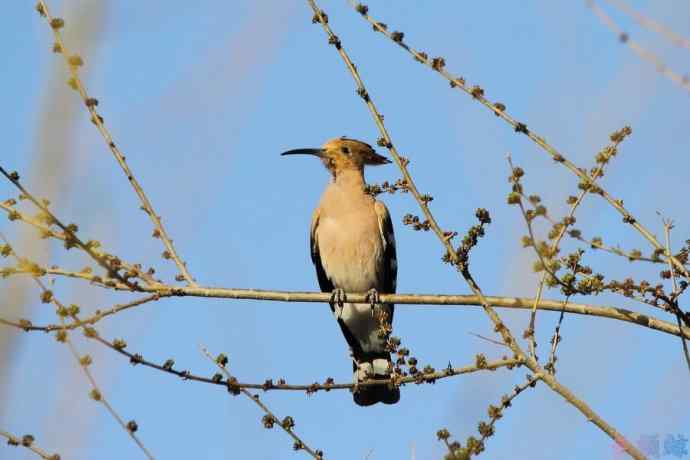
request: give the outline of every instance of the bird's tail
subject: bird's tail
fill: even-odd
[[[367,356],[357,362],[353,362],[353,366],[355,383],[359,383],[365,380],[375,379],[379,380],[384,379],[389,379],[391,375],[392,365],[391,357],[389,353],[378,353],[373,356]],[[381,402],[385,404],[394,404],[398,402],[400,398],[400,391],[398,387],[391,385],[367,385],[365,386],[357,386],[353,394],[354,401],[357,405],[364,406],[369,406]]]

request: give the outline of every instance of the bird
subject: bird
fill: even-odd
[[[394,404],[400,400],[400,389],[394,385],[357,385],[368,379],[389,379],[393,368],[388,341],[392,326],[394,304],[380,302],[378,293],[395,293],[398,269],[394,231],[389,211],[383,203],[367,193],[364,172],[365,167],[392,163],[387,158],[379,154],[367,143],[345,137],[328,140],[321,148],[304,148],[285,151],[282,155],[310,155],[318,157],[332,177],[312,215],[310,231],[310,254],[322,292],[331,292],[330,307],[349,346],[353,362],[353,401],[360,406],[369,406],[377,403]],[[347,303],[345,292],[366,293],[369,304]]]

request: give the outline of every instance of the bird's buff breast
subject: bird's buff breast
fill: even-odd
[[[378,286],[378,274],[381,267],[383,250],[379,235],[378,225],[375,215],[372,215],[372,222],[362,222],[361,218],[356,222],[350,222],[347,215],[338,219],[331,217],[326,217],[321,220],[317,236],[322,263],[326,272],[335,286],[349,292],[358,292],[362,293]]]

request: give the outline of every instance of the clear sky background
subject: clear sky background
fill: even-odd
[[[65,18],[67,44],[85,58],[84,79],[108,125],[197,280],[204,285],[293,290],[318,290],[307,249],[310,215],[329,177],[317,160],[279,157],[280,151],[317,145],[342,134],[374,143],[379,134],[340,59],[303,1],[105,2],[66,0],[49,2],[54,14]],[[686,194],[690,152],[690,94],[662,77],[618,42],[581,1],[414,2],[370,1],[370,13],[404,35],[411,45],[446,58],[448,69],[474,83],[581,166],[589,167],[611,132],[629,124],[633,129],[602,183],[658,236],[663,235],[659,213],[675,219],[674,249],[690,236]],[[462,233],[473,223],[476,207],[489,208],[494,221],[472,256],[474,275],[486,294],[534,296],[533,254],[519,245],[525,230],[517,209],[506,205],[507,153],[526,170],[526,192],[540,194],[555,216],[566,211],[565,198],[576,190],[576,179],[531,142],[376,33],[343,0],[322,2],[333,28],[356,63],[401,153],[412,159],[411,171],[422,191],[436,197],[431,206],[442,226]],[[159,258],[163,249],[131,189],[66,80],[64,62],[53,54],[50,30],[26,0],[4,3],[0,48],[0,129],[2,166],[20,172],[30,190],[52,199],[55,213],[126,260],[156,265],[161,276],[171,281],[175,266]],[[231,371],[243,382],[285,378],[289,383],[352,379],[345,342],[326,305],[186,298],[160,301],[104,320],[97,326],[103,337],[125,337],[130,349],[160,363],[173,356],[179,367],[210,376],[216,371],[198,350],[200,344],[229,355]],[[499,370],[403,388],[399,405],[357,408],[348,392],[317,393],[271,392],[262,398],[279,416],[292,415],[299,435],[331,459],[431,459],[444,455],[435,431],[446,426],[459,441],[473,435],[488,406],[524,380],[525,370]],[[557,378],[633,441],[644,435],[690,434],[690,381],[678,338],[603,318],[565,317]],[[77,348],[95,358],[92,370],[106,397],[124,418],[138,421],[140,437],[157,458],[305,458],[282,431],[262,428],[260,410],[245,398],[231,398],[222,389],[180,380],[147,368],[131,366],[126,360],[74,333]],[[44,334],[27,334],[0,328],[0,430],[34,434],[39,445],[68,459],[140,459],[141,453],[101,406],[88,399],[89,386],[66,348]],[[487,442],[485,458],[574,459],[615,457],[612,441],[544,385],[522,394],[496,425],[496,435]],[[421,362],[437,367],[470,365],[478,352],[497,359],[505,350],[469,334],[492,336],[492,325],[480,309],[402,306],[396,311],[395,332]],[[418,211],[410,195],[383,196],[397,227],[400,293],[469,293],[468,288],[452,269],[440,262],[442,247],[432,234],[415,233],[401,224],[403,214]],[[650,252],[650,248],[601,198],[588,197],[578,214],[578,228],[609,243]],[[0,317],[29,317],[37,324],[56,321],[32,284],[12,279],[1,281]],[[19,224],[6,221],[0,227],[23,252],[44,263],[77,270],[87,262],[82,256],[39,240]],[[78,303],[86,313],[131,297],[59,279],[53,289],[64,303]],[[629,276],[656,282],[661,268],[588,251],[586,257],[595,269],[620,280]],[[689,70],[690,55],[612,11],[634,38],[654,50],[681,74]],[[690,37],[690,9],[684,1],[632,1],[639,10]],[[657,312],[616,295],[574,300],[627,307],[659,316]],[[537,319],[543,359],[558,315],[543,313]],[[518,337],[528,322],[526,312],[500,311]],[[392,165],[367,172],[370,181],[396,180],[400,173]],[[0,459],[34,458],[29,451],[0,446]],[[17,196],[10,183],[0,182],[0,199]]]

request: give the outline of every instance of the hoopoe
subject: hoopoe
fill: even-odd
[[[364,166],[390,164],[388,159],[376,153],[370,144],[342,137],[327,142],[322,148],[295,149],[285,152],[281,155],[308,154],[320,158],[332,177],[312,217],[310,235],[311,256],[321,290],[332,293],[330,304],[351,351],[355,386],[353,397],[356,405],[367,406],[380,402],[392,405],[400,400],[399,388],[382,385],[357,387],[357,384],[367,379],[388,379],[392,372],[392,360],[386,345],[394,314],[394,305],[380,303],[377,292],[392,293],[396,292],[397,262],[393,226],[386,206],[365,192]],[[367,294],[371,304],[346,303],[345,292]]]

